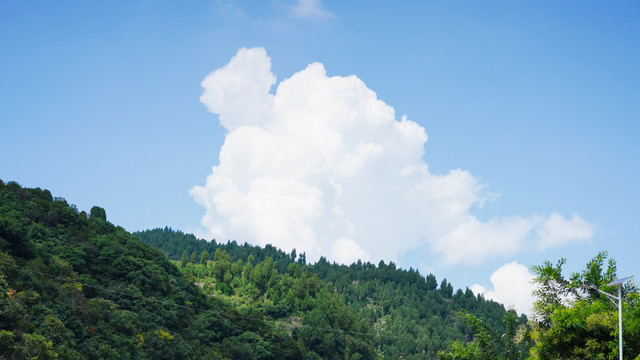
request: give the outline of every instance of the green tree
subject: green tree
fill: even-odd
[[[443,279],[440,286],[440,290],[444,296],[445,296],[448,298],[452,297],[453,293],[453,286],[449,283],[448,283],[446,279],[447,278]]]
[[[95,219],[100,219],[106,221],[106,211],[102,208],[98,206],[93,206],[90,211],[90,213],[89,217],[92,219],[97,218]]]
[[[209,254],[206,249],[202,251],[201,256],[201,263],[205,265],[206,265],[209,259]]]
[[[378,352],[386,358],[394,359],[402,357],[406,360],[435,359],[438,351],[450,349],[452,341],[471,340],[474,333],[470,326],[452,318],[451,314],[463,309],[481,319],[497,333],[503,334],[507,331],[502,320],[506,310],[503,305],[474,295],[470,289],[455,291],[448,281],[441,284],[432,273],[424,277],[416,270],[399,268],[393,263],[377,265],[360,261],[348,266],[330,263],[325,257],[308,266],[303,254],[286,253],[271,246],[259,247],[246,244],[239,245],[232,241],[223,245],[203,240],[166,228],[144,231],[136,235],[145,242],[159,248],[173,260],[179,260],[184,249],[196,250],[199,255],[205,248],[213,259],[206,267],[200,264],[180,269],[188,276],[195,276],[194,282],[203,283],[203,289],[208,295],[215,291],[215,299],[224,299],[242,306],[243,311],[258,310],[271,318],[298,323],[307,313],[323,304],[319,297],[325,288],[340,294],[349,308],[366,322],[366,326],[361,332],[373,331],[381,336],[365,340],[345,337],[343,342],[348,345],[340,357],[357,359],[362,353],[359,340],[369,345],[373,342]],[[302,329],[292,331],[290,340],[306,349],[311,349],[301,341]],[[272,353],[274,358],[288,358],[277,351],[275,346]],[[527,321],[522,315],[517,321],[519,326]],[[312,343],[316,335],[305,331]],[[328,313],[340,313],[332,308]],[[392,341],[396,336],[403,340]],[[262,336],[260,331],[251,330]]]
[[[194,264],[197,262],[197,255],[195,251],[194,250],[191,254],[190,258],[190,262]]]
[[[594,290],[586,290],[583,285],[593,286],[610,293],[615,293],[618,288],[605,286],[616,278],[616,262],[612,259],[607,260],[608,254],[605,250],[587,263],[584,271],[571,274],[568,280],[562,273],[562,267],[567,260],[561,259],[554,265],[547,261],[541,265],[532,267],[532,271],[537,275],[534,281],[539,288],[534,293],[537,299],[534,305],[536,320],[532,333],[535,344],[531,351],[532,359],[609,359],[618,357],[618,309],[608,298]],[[637,286],[627,283],[623,289],[623,312],[624,358],[634,358],[640,354],[640,310],[637,306],[638,302]]]
[[[228,283],[230,279],[227,274],[230,270],[231,266],[230,262],[230,258],[226,251],[218,248],[214,254],[214,267],[213,265],[214,276],[217,282],[224,283]]]
[[[526,325],[522,324],[518,326],[517,321],[518,317],[514,310],[510,310],[505,313],[503,320],[505,327],[505,333],[496,332],[498,331],[481,319],[476,316],[466,312],[459,312],[458,315],[474,332],[474,341],[466,345],[458,341],[455,341],[450,352],[439,351],[438,358],[442,360],[481,360],[523,360],[527,358],[529,350],[533,344],[529,335],[529,330]]]
[[[185,267],[188,261],[187,252],[188,251],[184,250],[180,259],[181,266],[184,267]]]

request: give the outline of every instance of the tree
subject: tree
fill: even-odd
[[[197,278],[196,282],[204,283],[203,290],[209,295],[216,294],[215,299],[228,299],[235,303],[243,304],[243,309],[257,308],[273,319],[287,318],[296,324],[304,314],[323,305],[317,295],[324,292],[322,282],[343,296],[346,304],[366,321],[366,327],[357,331],[367,333],[371,331],[382,336],[370,339],[379,353],[387,359],[435,359],[438,351],[450,349],[452,341],[466,339],[471,341],[472,329],[461,321],[453,321],[451,314],[463,309],[481,319],[494,329],[496,333],[503,334],[506,330],[502,321],[505,310],[503,305],[474,295],[471,290],[459,291],[451,298],[454,289],[448,281],[439,289],[435,275],[422,276],[416,269],[405,270],[389,263],[379,268],[374,264],[360,260],[349,266],[331,263],[325,257],[311,265],[305,265],[304,253],[296,249],[296,257],[269,245],[263,248],[246,244],[239,245],[234,242],[213,245],[209,242],[168,229],[156,229],[138,233],[140,239],[168,254],[170,259],[179,260],[184,248],[190,253],[194,248],[199,255],[206,248],[211,259],[206,267],[200,264],[181,268],[181,272]],[[360,353],[358,341],[347,336],[345,340],[348,345],[343,354],[345,359],[357,359]],[[300,339],[301,330],[297,329],[284,336],[307,349]],[[340,317],[338,322],[348,326],[348,318]],[[526,322],[526,317],[519,317],[518,326]],[[273,358],[302,358],[277,356],[274,349]],[[326,309],[328,314],[335,313],[335,309]]]
[[[106,221],[106,211],[102,208],[98,206],[93,206],[90,211],[90,216],[89,214],[90,219],[95,219],[93,218],[100,219]]]
[[[206,249],[202,251],[201,256],[201,263],[205,265],[206,265],[209,259],[209,254]]]
[[[190,260],[190,262],[194,264],[197,262],[197,256],[195,250],[191,253]]]
[[[426,276],[426,286],[428,290],[435,290],[437,287],[437,282],[436,277],[432,274],[430,274]]]
[[[452,284],[448,283],[446,279],[446,278],[442,280],[440,287],[440,289],[444,296],[451,298],[453,294],[453,288]]]
[[[474,341],[465,345],[458,341],[454,342],[452,346],[452,351],[446,353],[442,351],[438,353],[438,358],[442,360],[513,360],[522,360],[526,359],[530,348],[533,344],[528,335],[529,330],[527,326],[522,323],[519,327],[517,323],[518,317],[514,310],[510,310],[505,313],[503,320],[505,327],[505,332],[501,334],[483,320],[472,314],[462,311],[457,314],[474,332]]]
[[[186,265],[188,261],[187,252],[188,251],[184,250],[180,259],[180,262],[182,267],[186,266]]]
[[[536,319],[532,333],[535,344],[531,352],[533,359],[557,358],[562,359],[594,359],[618,357],[618,311],[615,305],[604,296],[594,290],[586,290],[581,285],[590,285],[612,294],[618,289],[613,287],[607,288],[606,285],[616,278],[616,262],[612,259],[607,260],[608,254],[605,250],[588,262],[582,272],[571,274],[568,280],[562,273],[562,267],[567,260],[561,258],[554,267],[548,260],[541,265],[532,267],[532,271],[537,275],[534,281],[539,287],[534,293],[537,299],[533,306]],[[623,312],[624,358],[634,358],[640,354],[640,310],[638,306],[637,286],[627,283],[623,289]]]

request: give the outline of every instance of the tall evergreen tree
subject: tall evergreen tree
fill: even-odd
[[[182,254],[182,255],[180,259],[181,265],[182,267],[186,266],[186,265],[188,261],[187,253],[186,249],[185,249]]]
[[[202,251],[201,256],[201,263],[205,265],[206,265],[209,259],[209,254],[206,249]]]

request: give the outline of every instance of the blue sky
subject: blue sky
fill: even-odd
[[[296,224],[290,224],[286,213],[268,226],[301,226],[314,234],[298,244],[339,260],[341,254],[363,254],[376,263],[381,257],[449,279],[457,289],[478,284],[505,303],[517,302],[499,290],[525,276],[515,264],[526,267],[567,256],[569,271],[577,271],[602,249],[618,260],[619,276],[640,275],[637,246],[640,112],[640,8],[636,2],[554,2],[281,1],[227,1],[153,2],[0,2],[0,118],[0,179],[49,189],[85,211],[98,204],[106,209],[109,220],[131,231],[167,226],[200,234],[259,243],[267,241],[259,232],[240,231],[229,211],[214,198],[222,189],[207,186],[207,177],[217,178],[227,168],[232,184],[262,179],[242,172],[241,147],[227,146],[230,160],[224,165],[218,158],[225,139],[237,129],[223,126],[201,98],[204,77],[217,70],[223,80],[232,70],[222,70],[233,59],[242,60],[241,48],[251,49],[253,65],[270,60],[270,71],[277,79],[269,94],[274,95],[283,81],[289,83],[293,93],[309,93],[308,64],[321,63],[327,76],[314,76],[331,102],[349,97],[327,84],[326,79],[347,79],[375,92],[375,97],[395,111],[389,127],[399,126],[403,115],[428,135],[421,162],[427,174],[408,187],[460,179],[477,185],[462,216],[469,221],[427,234],[443,222],[421,217],[439,211],[428,204],[396,204],[378,175],[391,172],[383,159],[348,178],[370,191],[342,197],[320,186],[343,176],[345,190],[348,176],[333,169],[321,176],[306,174],[302,181],[322,194],[318,208],[342,210],[317,216],[312,210]],[[447,239],[466,228],[471,234],[460,241],[464,249],[487,249],[477,242],[499,238],[495,252],[475,258],[449,255]],[[403,140],[377,131],[378,138],[345,137],[343,150],[361,144],[404,144]],[[553,245],[540,246],[539,234],[552,219],[560,230]],[[519,220],[530,233],[511,239],[505,229]],[[374,241],[362,235],[382,222],[388,226],[380,231],[385,237]],[[250,203],[249,196],[229,201],[249,205],[232,211],[261,210],[261,203]],[[192,188],[210,189],[197,203]],[[315,125],[328,120],[307,108]],[[300,133],[301,139],[322,142],[326,138]],[[245,217],[239,222],[252,229],[256,217]],[[373,209],[388,205],[392,211],[367,211],[369,198]],[[237,137],[249,146],[255,139],[245,134]],[[388,235],[395,227],[405,243]],[[287,104],[284,90],[274,98]],[[355,129],[374,132],[366,123]],[[278,244],[284,248],[292,245],[292,239]],[[292,164],[304,164],[303,158],[294,158]],[[279,204],[278,192],[269,204]]]

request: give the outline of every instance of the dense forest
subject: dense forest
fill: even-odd
[[[432,274],[424,276],[414,269],[405,270],[397,268],[395,264],[381,261],[377,264],[357,262],[348,266],[329,263],[324,257],[314,264],[307,264],[304,253],[297,255],[295,250],[288,254],[269,245],[263,248],[245,243],[240,245],[233,241],[222,243],[198,239],[191,235],[165,228],[133,233],[143,241],[163,251],[186,274],[202,285],[206,293],[241,303],[251,303],[277,318],[296,316],[309,309],[294,301],[290,291],[300,275],[312,273],[325,283],[328,289],[335,289],[353,313],[359,314],[367,323],[377,352],[387,359],[435,359],[438,352],[448,349],[454,341],[464,343],[472,340],[475,332],[465,316],[457,316],[461,312],[477,317],[500,333],[504,332],[506,311],[501,304],[475,296],[469,289],[454,291],[453,286],[445,279],[439,282]],[[264,280],[249,271],[265,272],[265,268],[279,278],[265,287]],[[514,326],[523,325],[527,320],[525,316],[513,319]],[[256,292],[255,288],[262,289],[264,293]]]
[[[108,222],[105,210],[96,206],[87,213],[39,188],[27,189],[14,182],[0,182],[0,359],[346,359],[373,359],[377,357],[365,320],[345,305],[341,297],[308,271],[297,273],[290,279],[297,283],[297,296],[303,300],[298,316],[274,322],[276,315],[267,308],[235,303],[223,297],[208,296],[159,251],[140,241],[122,228]],[[271,270],[268,283],[257,284],[255,296],[261,297],[278,276],[272,276],[275,270],[262,265],[262,269]]]
[[[108,221],[106,211],[95,205],[88,213],[40,188],[29,189],[0,179],[0,359],[443,359],[611,359],[619,355],[616,305],[596,289],[615,294],[617,288],[606,285],[616,278],[616,262],[603,251],[587,263],[582,273],[562,274],[566,258],[532,267],[537,285],[533,321],[492,301],[488,301],[466,289],[455,290],[449,282],[386,262],[339,265],[322,258],[314,264],[307,263],[305,254],[286,253],[274,247],[202,240],[169,228],[149,230],[132,234]],[[638,289],[633,282],[626,282],[622,290],[624,357],[640,359],[640,311]]]
[[[468,289],[454,291],[453,286],[444,279],[440,282],[432,275],[422,276],[417,271],[400,269],[392,263],[356,263],[348,266],[328,263],[323,257],[316,264],[306,264],[305,255],[288,254],[270,246],[263,248],[246,244],[240,245],[233,241],[222,243],[197,239],[192,235],[166,228],[136,233],[143,241],[163,250],[185,274],[203,285],[206,293],[224,298],[241,299],[244,291],[240,282],[231,275],[220,279],[220,262],[246,266],[247,259],[266,261],[283,274],[291,264],[309,269],[344,298],[345,304],[366,321],[377,353],[385,358],[461,360],[578,359],[613,359],[619,357],[618,309],[612,301],[594,288],[613,294],[617,293],[617,288],[606,285],[617,278],[616,260],[608,258],[607,251],[601,252],[586,264],[584,270],[567,275],[563,273],[564,258],[554,263],[547,261],[531,268],[536,286],[533,319],[529,320],[511,310],[507,311],[500,304],[477,297]],[[637,286],[632,281],[625,283],[622,290],[623,342],[623,358],[640,360],[640,297]],[[279,301],[268,292],[254,303],[265,310]],[[296,307],[284,309],[287,314],[295,313]]]

